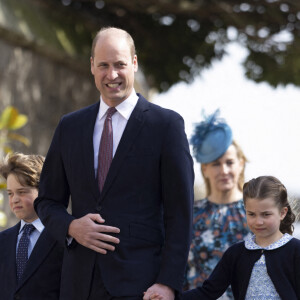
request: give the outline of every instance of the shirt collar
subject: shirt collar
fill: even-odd
[[[251,235],[251,236],[245,239],[245,245],[246,249],[251,250],[255,250],[259,249],[270,250],[276,249],[284,245],[290,241],[290,240],[294,237],[288,234],[286,232],[280,239],[272,244],[267,246],[268,247],[262,247],[256,244],[255,241],[255,235]]]
[[[35,228],[37,230],[41,233],[43,231],[44,227],[44,226],[39,218],[35,220],[31,223],[27,223],[23,220],[21,220],[21,224],[19,232],[21,232],[22,231],[25,224],[32,224]]]
[[[133,89],[129,97],[116,106],[117,111],[127,120],[128,120],[134,108],[137,103],[139,97],[137,95],[134,89]],[[109,107],[103,100],[101,95],[100,100],[100,104],[98,118],[99,116],[99,120],[102,119],[106,112],[109,108]]]

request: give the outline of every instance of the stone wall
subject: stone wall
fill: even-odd
[[[86,72],[76,72],[60,64],[27,49],[9,44],[4,40],[0,40],[0,113],[7,105],[14,105],[19,111],[19,112],[28,116],[28,122],[25,127],[17,131],[31,140],[31,147],[26,147],[19,143],[13,145],[14,150],[26,153],[37,153],[46,155],[49,146],[56,126],[59,120],[62,115],[98,101],[99,97],[99,93],[95,88],[93,79],[87,67]],[[14,216],[10,212],[6,196],[3,205],[4,211],[8,217],[6,228],[16,223]]]
[[[99,99],[99,93],[95,88],[93,79],[89,72],[89,68],[84,72],[79,73],[49,59],[24,48],[11,45],[0,39],[0,111],[6,106],[11,105],[15,106],[21,114],[26,114],[29,120],[27,125],[19,131],[31,140],[31,145],[29,149],[18,144],[14,145],[14,149],[27,152],[39,153],[45,155],[52,137],[55,128],[60,118],[64,114],[93,103]]]

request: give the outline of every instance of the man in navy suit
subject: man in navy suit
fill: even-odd
[[[5,161],[0,166],[0,173],[7,181],[7,191],[9,198],[10,207],[12,211],[20,221],[14,226],[0,233],[0,298],[7,300],[19,299],[30,300],[59,300],[59,294],[61,271],[63,255],[63,246],[58,244],[45,228],[37,216],[32,203],[38,194],[39,179],[44,159],[41,155],[25,155],[20,153],[16,153],[7,157]],[[26,227],[31,228],[28,234],[28,244],[24,243],[24,239],[26,234]],[[21,243],[27,247],[22,248]]]
[[[60,300],[130,299],[149,299],[157,292],[165,299],[173,299],[181,289],[191,236],[194,172],[182,117],[174,112],[150,103],[141,95],[134,93],[134,75],[138,68],[138,63],[133,39],[126,31],[116,28],[104,28],[98,32],[92,44],[91,71],[95,80],[95,84],[101,95],[100,100],[95,104],[64,116],[56,129],[42,172],[39,195],[35,202],[35,209],[46,227],[59,240],[67,245],[64,258]],[[106,119],[110,119],[114,139],[105,151],[99,150],[101,135],[106,137]],[[114,156],[103,186],[100,179],[104,172],[102,166],[104,154]],[[71,215],[66,211],[71,197]],[[107,117],[113,106],[116,110],[111,116]]]

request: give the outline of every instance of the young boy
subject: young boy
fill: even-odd
[[[0,298],[8,300],[18,299],[37,300],[59,300],[59,292],[63,251],[63,246],[58,244],[49,234],[38,217],[33,207],[33,203],[38,194],[39,181],[40,175],[44,161],[44,157],[37,155],[27,155],[16,153],[6,157],[3,163],[0,164],[0,174],[7,180],[7,191],[9,198],[10,209],[20,221],[14,226],[0,233]]]

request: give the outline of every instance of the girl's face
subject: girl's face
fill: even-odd
[[[9,202],[11,210],[16,216],[18,219],[22,219],[26,222],[30,223],[38,218],[33,206],[33,201],[37,198],[38,194],[38,189],[30,187],[21,185],[19,181],[15,175],[9,174],[7,178],[7,191],[9,198]]]
[[[270,198],[262,199],[250,198],[245,201],[245,206],[248,226],[253,233],[255,234],[256,238],[256,243],[262,246],[266,246],[271,244],[281,238],[282,234],[279,229],[281,221],[283,220],[286,215],[288,209],[289,208],[285,207],[280,210],[276,204],[274,199]]]
[[[226,192],[238,187],[238,182],[240,175],[243,170],[244,165],[244,161],[238,158],[236,149],[234,145],[231,145],[222,157],[210,163],[202,165],[202,169],[204,177],[208,179],[209,181],[212,192]]]

